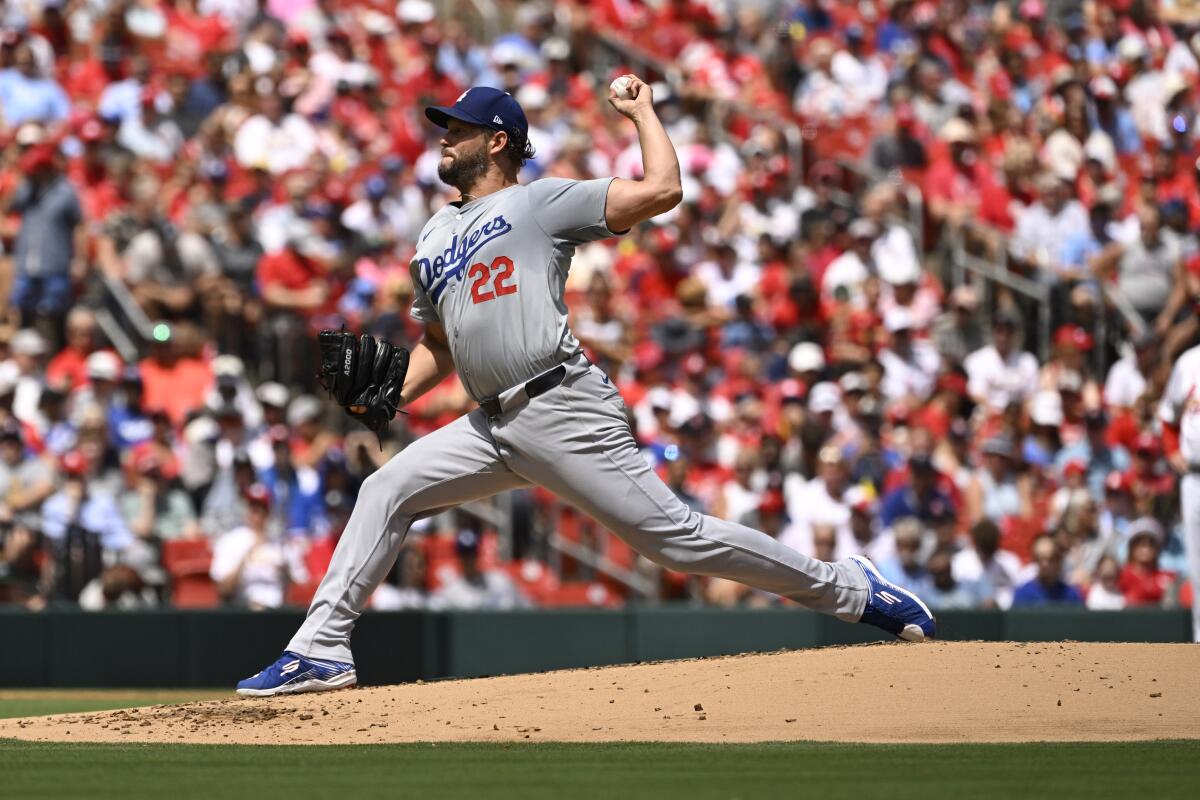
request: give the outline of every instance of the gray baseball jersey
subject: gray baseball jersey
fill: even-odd
[[[415,290],[412,316],[420,322],[440,322],[446,330],[449,347],[464,387],[476,400],[496,394],[554,367],[581,349],[568,326],[564,289],[570,262],[578,244],[613,236],[605,221],[605,203],[611,178],[583,181],[549,178],[522,185],[515,185],[461,205],[451,203],[436,213],[421,231],[411,269]]]

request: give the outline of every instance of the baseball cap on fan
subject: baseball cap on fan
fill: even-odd
[[[523,140],[528,138],[528,123],[522,107],[509,93],[483,85],[467,89],[452,106],[430,106],[425,109],[426,117],[436,125],[443,128],[448,127],[448,120],[452,118],[470,124],[518,135]]]

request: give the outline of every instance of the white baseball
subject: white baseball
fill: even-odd
[[[624,99],[633,99],[633,95],[630,88],[632,83],[631,79],[625,75],[617,78],[610,84],[610,88],[614,91],[617,97]]]

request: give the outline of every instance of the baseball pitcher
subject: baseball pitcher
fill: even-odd
[[[609,103],[637,126],[644,168],[642,180],[611,178],[583,181],[548,178],[521,185],[516,176],[531,152],[524,112],[508,93],[485,87],[470,88],[452,106],[426,108],[427,119],[443,129],[439,178],[459,191],[461,197],[434,214],[420,233],[411,269],[416,294],[411,313],[426,329],[413,351],[328,331],[321,343],[324,380],[336,400],[378,432],[397,410],[456,372],[480,408],[408,446],[364,482],[356,505],[304,621],[279,660],[237,686],[238,694],[252,696],[335,689],[357,682],[349,640],[357,617],[392,565],[412,522],[468,501],[536,483],[589,514],[652,561],[673,570],[731,579],[780,595],[844,620],[872,624],[906,640],[920,641],[935,635],[934,618],[918,597],[885,581],[865,557],[826,564],[791,550],[760,531],[691,511],[655,474],[638,451],[618,389],[603,371],[589,362],[568,325],[563,286],[577,245],[618,235],[680,203],[682,190],[676,152],[653,108],[651,88],[633,75],[610,87]]]

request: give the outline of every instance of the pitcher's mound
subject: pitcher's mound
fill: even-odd
[[[834,648],[372,688],[254,700],[236,699],[119,711],[0,721],[0,736],[35,740],[268,744],[344,744],[429,741],[675,741],[742,742],[789,740],[877,742],[960,742],[1124,740],[1200,737],[1200,647],[1193,645],[945,642],[920,645],[893,644]]]

